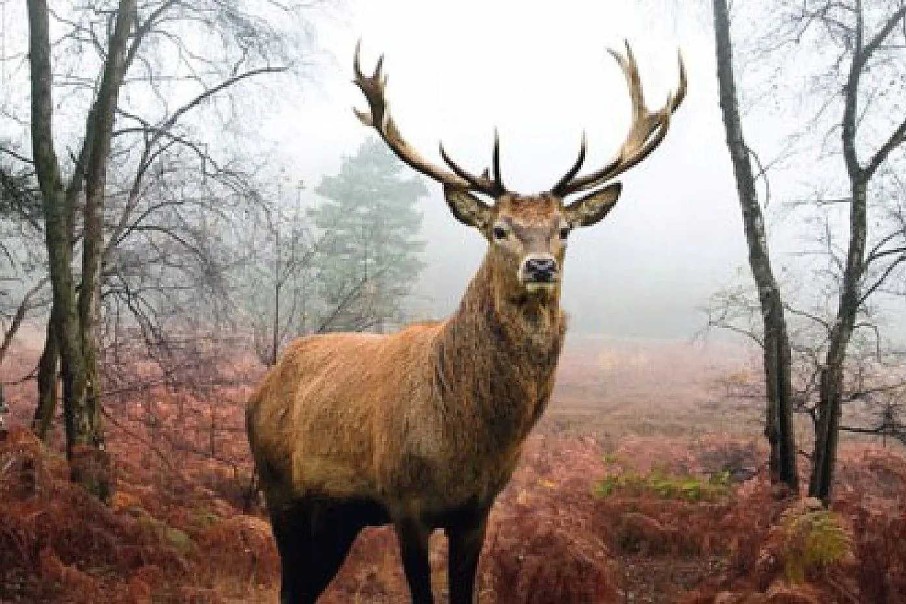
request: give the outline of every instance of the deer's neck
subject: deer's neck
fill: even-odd
[[[480,448],[505,450],[522,441],[540,416],[550,397],[566,325],[565,317],[560,308],[558,291],[546,297],[526,294],[515,282],[515,272],[500,266],[489,255],[470,284],[457,311],[447,322],[437,342],[435,370],[436,387],[451,429],[470,429],[472,436],[484,441]]]

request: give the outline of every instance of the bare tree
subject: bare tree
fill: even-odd
[[[827,503],[831,496],[844,392],[844,367],[848,348],[856,326],[860,306],[906,258],[902,246],[890,248],[884,236],[871,250],[867,250],[869,198],[871,188],[877,185],[876,177],[906,137],[906,119],[901,110],[890,130],[882,135],[879,144],[865,136],[867,120],[883,105],[874,102],[865,80],[869,69],[891,64],[883,55],[906,42],[906,30],[903,26],[906,8],[902,3],[881,3],[872,7],[873,28],[866,25],[867,14],[861,0],[849,2],[806,2],[801,15],[803,23],[815,22],[824,27],[830,38],[841,43],[840,64],[846,66],[840,134],[849,191],[849,233],[836,312],[831,322],[828,344],[819,379],[818,421],[809,493]],[[867,279],[870,265],[878,260],[892,258],[893,262],[873,280]]]
[[[842,404],[850,421],[840,427],[840,431],[903,440],[906,436],[904,429],[906,382],[902,372],[903,352],[882,335],[885,328],[882,315],[863,302],[851,340],[844,369]],[[836,296],[836,288],[820,290],[819,298],[808,307],[801,299],[797,305],[785,304],[791,349],[791,399],[794,412],[808,417],[814,430],[818,428],[820,401],[820,379],[831,332],[831,314],[826,307]],[[722,289],[714,295],[708,309],[708,326],[728,330],[748,338],[759,346],[763,345],[762,317],[757,293],[742,285]],[[747,399],[761,398],[766,394],[762,383],[736,389],[736,394]],[[781,289],[795,293],[797,288],[788,280],[780,285]]]
[[[276,186],[269,187],[275,203],[263,207],[250,229],[248,226],[239,247],[250,251],[248,261],[238,272],[240,295],[254,340],[255,352],[262,364],[270,366],[275,365],[283,344],[292,338],[317,328],[315,319],[316,275],[315,257],[330,234],[315,234],[309,225],[301,197],[304,187],[301,180],[289,187],[282,170],[275,180]]]
[[[282,57],[283,38],[267,19],[248,11],[245,3],[216,0],[189,3],[167,0],[139,6],[128,0],[55,10],[41,0],[28,3],[29,16],[32,112],[32,158],[43,198],[45,233],[54,297],[51,324],[39,374],[39,385],[53,383],[47,373],[56,373],[55,346],[59,349],[62,370],[68,454],[74,478],[102,498],[109,492],[100,405],[99,341],[104,283],[123,272],[117,251],[130,235],[157,229],[172,241],[181,241],[175,229],[160,228],[160,211],[186,226],[178,208],[184,201],[154,200],[146,188],[155,169],[162,175],[167,157],[178,151],[191,153],[203,167],[198,172],[224,183],[242,178],[232,167],[215,162],[206,135],[191,127],[191,114],[244,80],[286,69],[271,62]],[[85,128],[69,163],[60,162],[56,150],[52,94],[66,93],[74,107],[85,107]],[[269,3],[264,9],[281,15],[295,14],[299,7]],[[51,46],[49,31],[51,18],[66,31],[60,41]],[[72,270],[73,246],[80,245],[81,269],[77,276]],[[107,288],[105,293],[116,296],[128,288]],[[54,49],[81,51],[53,57]],[[51,404],[38,406],[50,412]]]
[[[46,268],[42,251],[34,242],[40,238],[42,229],[40,198],[35,189],[34,179],[28,164],[18,165],[8,163],[6,158],[11,157],[19,164],[20,154],[0,140],[0,364],[1,366],[20,328],[29,315],[47,304],[47,298],[43,295],[47,283]]]
[[[126,53],[132,24],[136,19],[134,1],[124,0],[118,8],[107,48],[107,57],[97,94],[86,121],[86,138],[76,164],[75,175],[65,187],[54,144],[51,51],[49,27],[49,10],[46,2],[35,0],[28,3],[29,17],[32,111],[32,147],[36,172],[43,198],[46,243],[50,262],[50,275],[54,296],[52,319],[61,354],[68,455],[73,480],[82,484],[95,495],[105,499],[109,495],[110,487],[99,412],[96,334],[98,277],[103,236],[101,219],[110,140],[116,103],[126,68]],[[76,199],[85,184],[84,223],[81,284],[77,290],[72,270],[73,211]]]
[[[809,261],[800,275],[810,271],[810,291],[776,307],[785,311],[792,351],[794,407],[811,415],[816,430],[809,493],[829,503],[844,402],[866,401],[868,391],[892,392],[899,382],[883,372],[881,325],[873,299],[879,294],[903,292],[896,284],[906,262],[906,240],[901,218],[902,190],[896,191],[903,158],[899,150],[906,134],[906,121],[901,104],[906,72],[901,50],[906,42],[906,6],[899,0],[884,0],[865,5],[859,0],[834,1],[820,0],[779,0],[771,7],[772,17],[759,37],[759,60],[777,59],[806,82],[807,94],[799,96],[794,110],[805,127],[789,134],[788,141],[808,143],[813,163],[820,164],[821,181],[812,181],[813,198],[804,202],[792,200],[791,206],[814,212],[812,248],[799,256]],[[753,333],[763,346],[768,340],[767,332],[751,331],[753,323],[744,319],[752,303],[728,297],[721,300],[710,320],[735,325],[737,330]],[[739,130],[728,134],[729,146],[737,148],[737,176],[750,155]],[[789,62],[790,53],[803,48],[818,48],[811,61]],[[727,17],[726,2],[714,0],[716,24]],[[757,278],[763,321],[769,320],[765,310],[763,281]],[[727,92],[726,69],[720,68],[722,94]],[[789,316],[796,316],[796,333],[789,333]],[[757,224],[761,219],[753,213],[745,219]],[[841,426],[863,432],[867,427]],[[897,406],[887,404],[888,416]]]
[[[749,256],[749,266],[757,287],[762,325],[761,337],[758,342],[763,352],[763,366],[766,388],[765,434],[770,444],[770,471],[772,482],[781,482],[787,485],[792,493],[798,493],[798,475],[796,463],[796,446],[792,420],[791,357],[790,345],[781,293],[771,265],[768,242],[751,159],[752,154],[744,138],[734,75],[729,10],[726,0],[713,0],[715,40],[721,106],[728,147],[733,165]],[[767,178],[763,171],[759,176]]]

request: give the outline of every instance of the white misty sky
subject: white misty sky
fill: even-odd
[[[549,188],[574,160],[583,129],[590,140],[587,167],[597,167],[611,158],[628,130],[629,103],[623,76],[605,48],[620,48],[627,38],[636,53],[650,108],[661,105],[678,83],[677,48],[682,48],[689,76],[689,93],[664,143],[646,162],[623,179],[626,186],[618,206],[604,222],[574,234],[567,257],[564,304],[573,317],[573,327],[616,334],[655,337],[687,337],[704,322],[696,308],[745,261],[740,221],[718,109],[712,44],[707,21],[658,13],[653,2],[563,0],[556,3],[464,0],[460,2],[381,0],[352,2],[344,16],[319,30],[320,43],[335,56],[336,64],[321,69],[318,89],[307,88],[305,96],[270,122],[265,132],[292,155],[297,176],[314,186],[322,174],[337,169],[341,156],[352,154],[368,131],[353,117],[351,106],[366,107],[360,91],[351,83],[353,51],[357,37],[363,40],[363,67],[368,70],[383,52],[391,107],[404,136],[429,157],[436,158],[439,139],[462,165],[478,171],[489,163],[494,126],[501,130],[503,175],[510,187],[527,193]],[[451,311],[484,252],[484,241],[447,215],[438,185],[430,185],[431,198],[424,200],[428,264],[417,291],[428,315]]]
[[[673,0],[562,0],[554,3],[507,0],[348,0],[343,10],[314,18],[319,45],[330,56],[317,61],[311,80],[243,101],[258,112],[250,116],[249,128],[263,120],[261,131],[265,146],[279,152],[274,158],[291,166],[289,176],[314,188],[323,174],[336,172],[344,155],[351,155],[370,131],[354,118],[351,108],[367,106],[352,80],[352,54],[357,38],[363,41],[363,67],[368,70],[383,52],[391,107],[404,136],[428,157],[440,162],[436,146],[441,139],[452,156],[469,169],[479,171],[489,163],[494,126],[501,132],[503,174],[509,187],[527,193],[549,188],[574,161],[583,129],[589,138],[588,170],[608,161],[628,132],[629,102],[622,74],[606,48],[620,49],[627,38],[635,51],[650,107],[660,107],[678,82],[677,49],[682,49],[688,71],[689,93],[660,149],[622,179],[625,191],[615,210],[601,224],[577,231],[571,238],[565,270],[564,305],[571,314],[573,329],[627,336],[684,338],[701,328],[705,317],[697,310],[714,290],[730,281],[746,260],[738,207],[718,106],[711,32],[707,8]],[[415,289],[418,314],[440,317],[453,309],[485,251],[485,240],[449,216],[438,185],[429,184],[430,198],[423,200],[427,267]],[[23,33],[23,6],[9,6],[5,15],[9,33]]]
[[[363,66],[370,69],[383,52],[390,79],[388,94],[397,123],[408,140],[438,164],[437,144],[441,139],[458,163],[478,172],[489,163],[494,126],[501,130],[503,174],[509,187],[527,193],[549,188],[574,160],[583,129],[589,139],[588,170],[611,158],[628,130],[629,103],[621,73],[606,48],[620,49],[626,38],[635,50],[650,107],[660,106],[677,84],[676,51],[681,47],[688,71],[689,93],[660,149],[625,177],[623,198],[604,222],[571,235],[565,273],[564,305],[571,314],[573,329],[623,336],[685,339],[705,323],[700,309],[720,286],[750,281],[736,193],[719,111],[709,2],[684,0],[562,0],[554,3],[505,0],[342,0],[343,7],[310,11],[320,52],[299,57],[311,77],[298,81],[289,76],[248,85],[231,110],[249,117],[233,127],[248,134],[247,148],[266,162],[285,167],[288,177],[314,188],[323,174],[334,173],[372,131],[357,122],[350,108],[366,106],[361,94],[351,82],[355,40],[363,40]],[[743,45],[764,28],[764,6],[744,2],[734,9],[735,59],[748,142],[767,163],[773,161],[824,97],[811,95],[807,84],[828,60],[822,47],[806,43],[790,49],[782,61],[769,62]],[[815,248],[815,223],[807,222],[809,213],[784,207],[784,202],[820,194],[839,197],[842,168],[835,134],[823,137],[818,130],[796,141],[799,152],[772,169],[772,203],[768,216],[775,266],[789,265],[787,294],[808,294],[816,285],[808,272],[818,260],[793,253]],[[415,287],[417,316],[439,317],[453,310],[486,249],[482,237],[451,219],[437,184],[429,184],[430,198],[423,200],[427,266]],[[0,109],[17,114],[28,110],[25,3],[0,0],[3,49],[11,59],[0,69]],[[57,121],[65,132],[58,144],[82,129],[84,119],[67,114],[68,103],[59,100]],[[1,134],[28,142],[26,123],[6,119]],[[885,304],[893,326],[903,331],[901,299]],[[832,217],[845,238],[845,216]],[[211,130],[211,144],[230,138]]]

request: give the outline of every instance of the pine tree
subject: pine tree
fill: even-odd
[[[345,159],[338,174],[324,177],[315,191],[326,200],[309,212],[314,224],[325,235],[318,263],[318,289],[323,308],[318,327],[321,331],[383,330],[386,322],[401,322],[403,318],[403,303],[424,264],[419,258],[425,242],[417,239],[422,217],[415,204],[429,192],[418,177],[406,177],[404,165],[376,138],[365,140],[354,156]]]

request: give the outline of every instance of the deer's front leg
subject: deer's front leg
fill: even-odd
[[[477,508],[459,515],[446,529],[449,541],[449,554],[448,567],[451,604],[472,604],[474,600],[475,582],[477,567],[484,540],[489,509]]]
[[[431,577],[428,548],[430,531],[420,519],[416,517],[407,516],[396,520],[395,527],[400,544],[403,565],[413,604],[433,604],[433,598],[431,588]]]

